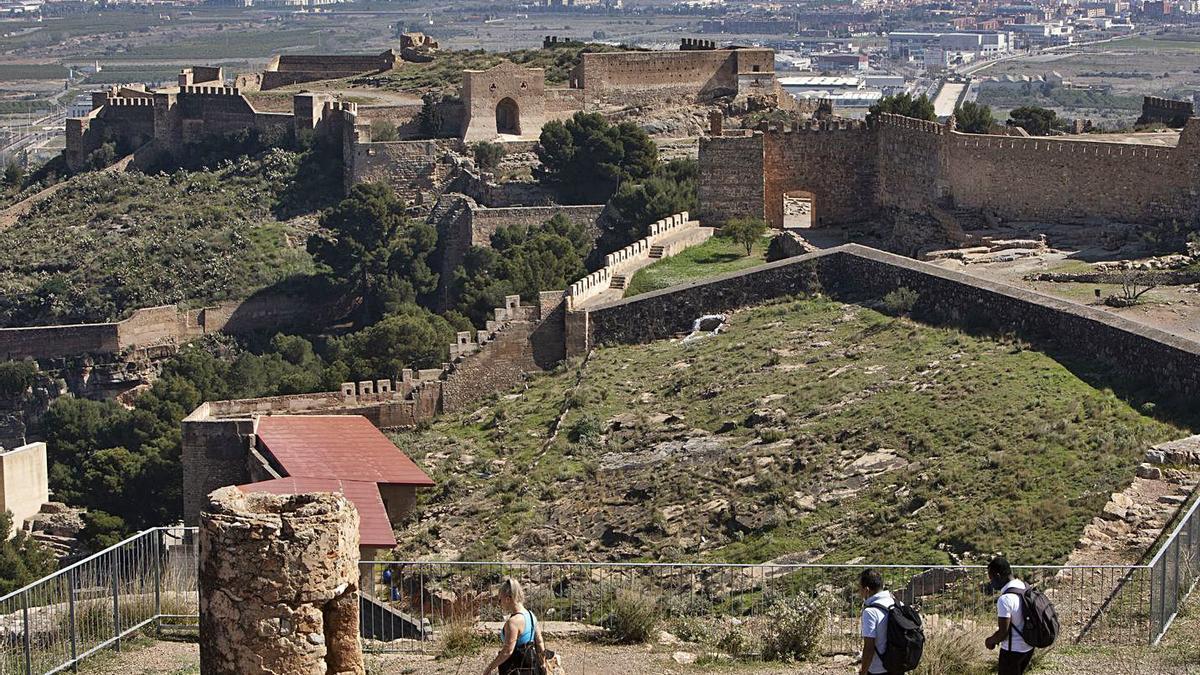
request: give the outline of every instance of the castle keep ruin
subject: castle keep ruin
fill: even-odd
[[[953,122],[943,125],[884,113],[872,124],[847,119],[812,121],[785,128],[771,127],[752,132],[729,132],[700,139],[699,197],[705,220],[720,222],[736,217],[763,217],[775,227],[784,227],[785,200],[801,192],[814,199],[814,226],[859,223],[876,219],[889,210],[925,214],[941,211],[967,211],[990,214],[1002,220],[1091,224],[1110,221],[1140,224],[1195,221],[1200,215],[1200,118],[1189,119],[1175,148],[1126,143],[1034,137],[1030,138],[970,134],[954,131]]]

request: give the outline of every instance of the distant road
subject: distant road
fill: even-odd
[[[1035,56],[1060,51],[1066,51],[1075,48],[1125,40],[1150,34],[1148,31],[1135,31],[1128,34],[1090,41],[1044,48],[1034,51],[1015,53],[992,60],[981,62],[974,62],[957,69],[958,74],[966,76],[977,74],[1001,62]]]

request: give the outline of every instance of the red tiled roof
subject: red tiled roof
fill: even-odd
[[[286,477],[238,486],[244,493],[263,492],[279,495],[298,494],[313,492],[328,492],[341,493],[355,505],[360,517],[360,546],[383,548],[392,548],[397,544],[376,482],[297,477]]]
[[[434,482],[381,432],[364,417],[355,415],[333,415],[329,416],[267,416],[259,419],[257,433],[261,446],[275,458],[289,476],[420,486],[433,486]]]

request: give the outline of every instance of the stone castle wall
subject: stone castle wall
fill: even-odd
[[[913,311],[921,319],[1017,335],[1042,348],[1062,348],[1105,364],[1129,384],[1151,384],[1164,396],[1186,401],[1200,396],[1200,344],[1097,309],[857,245],[852,244],[627,299],[569,317],[567,341],[569,355],[582,353],[593,345],[612,343],[643,343],[687,332],[696,317],[730,310],[776,297],[819,291],[846,302],[874,302],[900,286],[917,291],[920,297]]]
[[[637,105],[656,100],[677,99],[699,101],[739,93],[739,73],[774,73],[774,51],[769,49],[750,48],[740,49],[594,53],[585,53],[576,75],[578,86],[584,90],[588,103],[611,103],[623,105]]]
[[[262,74],[260,87],[263,91],[296,84],[331,79],[337,79],[362,74],[385,71],[394,68],[398,58],[394,51],[389,50],[377,55],[279,55],[273,58]]]
[[[988,211],[1005,220],[1026,221],[1151,223],[1174,220],[1189,222],[1200,216],[1200,206],[1192,195],[1200,189],[1200,118],[1193,118],[1182,133],[1178,148],[1051,138],[1023,138],[958,133],[938,124],[884,114],[871,126],[844,120],[811,122],[795,127],[754,132],[753,136],[719,136],[702,139],[700,147],[700,199],[708,219],[764,215],[773,226],[783,226],[783,195],[790,191],[806,191],[815,197],[816,224],[852,223],[877,217],[881,209],[894,208],[924,214],[940,204],[955,208]],[[762,201],[755,198],[762,183]]]
[[[1196,115],[1193,101],[1176,100],[1150,96],[1145,96],[1143,102],[1142,113],[1136,123],[1140,125],[1161,124],[1170,127],[1181,127],[1185,125],[1187,120]]]
[[[700,138],[698,193],[701,220],[715,223],[722,223],[733,217],[748,217],[765,218],[765,191],[764,134],[750,134],[741,136],[733,135],[704,136]]]
[[[342,300],[334,299],[264,294],[241,301],[233,301],[206,308],[187,310],[171,305],[135,310],[128,318],[118,322],[19,328],[0,328],[0,359],[46,359],[85,354],[111,354],[165,344],[177,345],[203,335],[221,332],[234,334],[331,322],[345,315],[350,309]]]

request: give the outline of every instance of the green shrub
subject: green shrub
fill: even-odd
[[[919,299],[919,292],[905,287],[899,287],[888,293],[883,298],[883,308],[886,313],[895,316],[900,316],[909,315],[912,311]]]
[[[602,432],[602,424],[596,417],[589,415],[585,415],[574,422],[570,427],[568,431],[568,436],[569,440],[576,443],[587,442],[598,439]]]
[[[371,139],[374,142],[382,142],[395,141],[399,139],[398,131],[396,125],[383,119],[376,119],[371,121],[370,125]]]
[[[475,621],[471,619],[458,619],[446,624],[441,631],[441,638],[437,658],[444,659],[475,656],[484,645],[484,638],[475,631]]]
[[[760,636],[749,623],[739,621],[735,623],[730,622],[720,632],[716,642],[717,648],[735,659],[753,658],[762,652],[762,641]]]
[[[498,167],[500,162],[505,154],[505,150],[504,146],[498,143],[493,143],[485,141],[473,144],[472,149],[475,161],[477,166],[481,171],[492,172]]]
[[[828,625],[829,611],[827,602],[823,597],[811,598],[803,595],[779,599],[766,610],[763,634],[763,654],[766,659],[784,661],[803,661],[819,653],[822,638]]]
[[[991,672],[988,655],[982,646],[988,631],[982,628],[971,629],[954,627],[947,627],[940,630],[928,630],[921,662],[913,675],[984,675]]]
[[[635,644],[648,642],[654,637],[660,618],[657,608],[646,596],[632,591],[624,590],[618,592],[613,600],[612,609],[607,621],[608,636],[614,642],[622,644]]]
[[[35,363],[27,361],[7,361],[0,364],[0,398],[14,398],[21,395],[33,384],[38,370]]]

